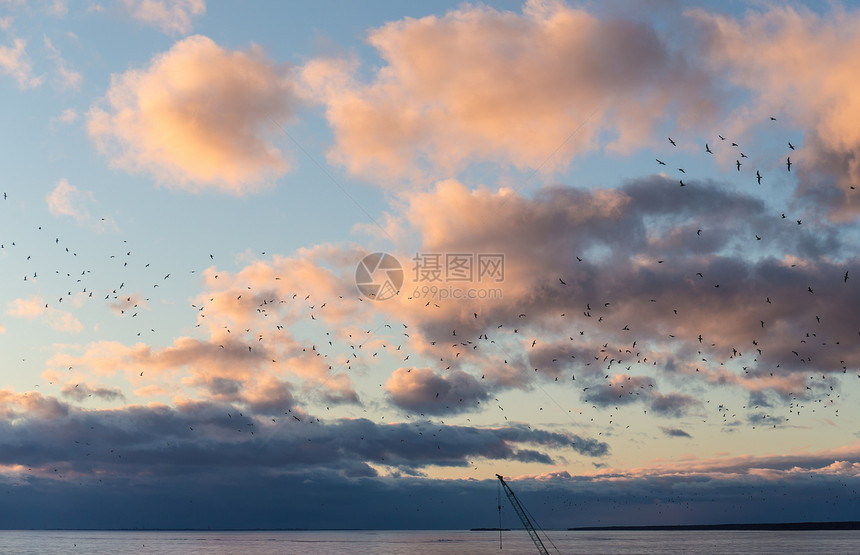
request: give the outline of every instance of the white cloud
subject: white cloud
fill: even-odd
[[[125,7],[134,18],[145,23],[157,26],[165,33],[174,34],[184,34],[190,32],[193,27],[192,20],[193,16],[199,16],[205,14],[206,8],[204,0],[124,0]]]
[[[81,191],[63,178],[58,183],[54,190],[46,196],[49,210],[52,214],[59,216],[70,216],[74,218],[79,222],[85,221],[89,218],[89,214],[85,206],[85,202],[94,200],[91,192],[85,191]]]
[[[42,77],[34,75],[29,58],[26,53],[26,40],[18,38],[14,40],[12,47],[0,46],[0,72],[14,77],[22,89],[34,88],[42,84]]]
[[[57,121],[63,123],[68,124],[72,123],[78,119],[79,115],[76,110],[71,108],[67,108],[58,116],[52,118],[52,121]]]

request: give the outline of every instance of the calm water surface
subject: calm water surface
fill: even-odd
[[[306,555],[349,554],[402,555],[473,554],[531,554],[538,553],[525,531],[504,532],[500,549],[498,532],[438,531],[338,531],[216,532],[0,531],[0,553],[29,554],[124,554],[128,553],[206,555],[232,554],[253,555],[285,554]],[[551,543],[544,541],[550,553],[577,554],[649,554],[660,555],[690,553],[731,554],[860,554],[860,531],[780,532],[754,531],[675,531],[614,531],[610,532],[554,531],[548,533]]]

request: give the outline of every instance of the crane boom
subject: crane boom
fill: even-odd
[[[504,480],[501,475],[496,474],[498,479],[517,515],[528,532],[531,538],[538,550],[542,555],[549,555],[548,551],[542,542],[530,520],[527,515],[525,510],[516,495]]]

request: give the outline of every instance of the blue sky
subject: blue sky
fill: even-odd
[[[849,520],[856,507],[860,334],[857,249],[858,175],[856,12],[851,5],[729,3],[584,4],[553,2],[461,4],[126,1],[111,3],[0,1],[0,93],[2,102],[0,248],[0,483],[14,512],[0,510],[2,527],[450,528],[494,525],[495,473],[506,475],[543,526],[715,523],[733,521]],[[401,264],[403,282],[392,298],[374,298],[356,287],[356,268],[365,254],[387,252]],[[227,523],[216,507],[240,506],[245,517]],[[205,508],[183,517],[168,510],[186,502]],[[371,267],[379,285],[394,274]],[[126,498],[124,511],[100,510]],[[298,511],[278,510],[288,496]]]

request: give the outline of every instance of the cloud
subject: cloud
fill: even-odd
[[[674,428],[660,427],[664,434],[670,437],[680,437],[691,438],[692,436],[688,433],[682,429],[678,428]]]
[[[489,399],[489,394],[474,377],[461,371],[451,371],[441,375],[428,368],[400,368],[394,371],[386,384],[386,389],[395,405],[407,410],[432,414],[461,412],[475,410],[477,403]]]
[[[109,304],[110,309],[117,315],[121,315],[130,310],[146,307],[148,299],[147,299],[141,294],[136,293],[132,294],[118,295],[113,302]]]
[[[667,418],[703,409],[697,387],[727,385],[745,392],[762,391],[787,397],[822,398],[838,377],[860,361],[860,351],[846,330],[860,329],[860,317],[839,307],[860,302],[860,293],[845,283],[844,273],[859,261],[836,227],[803,227],[776,212],[760,199],[713,181],[690,181],[691,186],[682,189],[668,176],[647,176],[607,190],[560,186],[545,187],[527,198],[508,189],[468,188],[454,180],[439,182],[433,190],[404,195],[404,228],[422,239],[419,253],[436,253],[442,262],[438,282],[422,277],[415,253],[397,253],[406,271],[405,294],[379,304],[380,311],[396,309],[410,325],[410,347],[458,371],[486,379],[487,387],[530,389],[538,383],[572,384],[590,388],[583,397],[601,406],[641,402],[652,413]],[[498,282],[474,274],[471,280],[455,283],[445,279],[445,253],[503,253],[504,277]],[[500,288],[503,294],[490,300],[430,297],[431,288]],[[812,360],[827,378],[810,383],[805,375]],[[606,382],[604,376],[630,376],[631,382]],[[812,331],[829,340],[805,340]],[[762,249],[751,258],[749,248]]]
[[[685,125],[704,119],[716,111],[708,75],[671,48],[648,24],[617,17],[603,19],[560,2],[527,1],[521,14],[479,5],[467,5],[443,15],[390,22],[372,31],[367,39],[385,62],[366,84],[357,78],[358,64],[350,60],[316,59],[303,66],[303,76],[310,93],[325,104],[327,117],[334,130],[336,144],[329,154],[330,161],[344,165],[351,173],[375,177],[414,177],[416,167],[449,174],[471,161],[492,161],[526,169],[552,170],[565,167],[575,155],[595,150],[609,136],[608,148],[624,153],[642,144],[672,108]]]
[[[134,18],[145,23],[159,27],[166,34],[185,34],[191,31],[193,27],[192,19],[196,16],[202,16],[206,10],[205,0],[123,0],[123,5]]]
[[[826,210],[834,221],[853,221],[860,212],[860,197],[849,187],[860,181],[860,165],[857,161],[860,150],[860,130],[848,123],[860,117],[860,96],[857,92],[857,77],[855,69],[860,63],[860,40],[855,31],[860,21],[860,11],[833,5],[828,13],[818,14],[805,7],[775,6],[759,11],[750,11],[740,20],[702,10],[691,10],[690,15],[702,28],[706,53],[713,67],[726,73],[734,85],[754,92],[756,107],[763,116],[775,114],[804,130],[802,149],[791,151],[783,141],[783,155],[790,155],[799,175],[798,192],[800,197],[816,202]],[[788,136],[786,141],[794,140],[800,146],[800,140]]]
[[[61,395],[79,402],[85,400],[90,397],[95,397],[107,401],[125,401],[125,397],[120,389],[115,388],[101,387],[92,388],[84,383],[78,384],[68,384],[63,387],[61,391]]]
[[[68,9],[67,0],[51,0],[46,4],[45,9],[46,13],[54,17],[61,18],[65,17],[68,13]]]
[[[248,473],[298,473],[312,466],[320,472],[360,476],[375,476],[374,464],[413,473],[428,466],[465,466],[471,458],[535,460],[548,463],[553,460],[537,448],[568,448],[572,439],[568,435],[520,426],[489,428],[465,426],[440,426],[423,418],[407,423],[376,423],[366,419],[323,419],[289,407],[268,414],[249,413],[229,403],[180,401],[173,407],[157,404],[86,410],[40,394],[0,391],[0,447],[0,466],[28,461],[36,475],[49,469],[76,470],[78,478],[95,479],[105,472],[128,477],[150,474],[153,470],[163,477],[196,474],[202,464],[217,474],[242,468]],[[80,384],[65,386],[63,395],[79,402],[92,394],[111,400],[121,399],[121,393],[111,388],[93,388]],[[32,451],[32,445],[42,445],[46,448]],[[71,439],[86,445],[86,450],[76,445]],[[70,441],[51,441],[62,436]],[[164,452],[166,443],[175,447]]]
[[[52,118],[52,121],[57,121],[66,124],[71,124],[79,118],[77,111],[71,108],[67,108],[58,116]]]
[[[89,133],[99,149],[110,157],[113,164],[126,170],[148,172],[166,186],[197,191],[213,189],[234,194],[240,194],[273,185],[273,180],[287,171],[289,165],[268,137],[277,132],[279,123],[291,115],[295,100],[292,88],[280,67],[265,57],[260,47],[254,46],[245,51],[230,51],[219,46],[209,38],[197,35],[178,42],[167,52],[154,57],[148,67],[112,76],[110,89],[105,97],[91,108],[87,115]]]
[[[76,333],[83,330],[83,326],[79,320],[70,312],[51,307],[47,304],[43,298],[36,296],[27,299],[18,298],[8,303],[6,314],[17,318],[32,319],[39,317],[50,327],[56,331],[60,331]]]
[[[80,223],[89,219],[89,214],[85,205],[88,201],[93,202],[94,198],[91,192],[87,191],[81,191],[70,184],[65,178],[61,178],[54,190],[46,196],[49,211],[56,216],[71,216]]]
[[[42,77],[33,74],[31,63],[25,51],[26,45],[26,40],[18,38],[13,41],[13,46],[9,47],[0,45],[0,72],[7,75],[14,77],[21,89],[26,89],[38,87],[42,82]]]
[[[54,60],[56,65],[56,69],[59,77],[60,89],[79,89],[83,78],[82,74],[68,68],[68,63],[63,58],[59,49],[55,47],[47,35],[43,35],[44,46],[48,53],[48,57]]]

